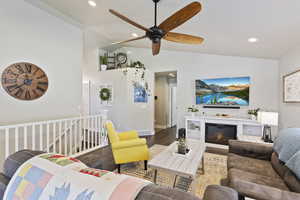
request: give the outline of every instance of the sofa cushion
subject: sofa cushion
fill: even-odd
[[[275,152],[272,154],[271,161],[272,166],[282,179],[283,178],[284,178],[285,175],[288,170],[289,172],[289,170],[285,165],[283,162],[278,159],[278,154]]]
[[[273,148],[275,152],[279,155],[279,159],[284,162],[286,163],[294,154],[300,150],[300,128],[289,128],[281,131],[279,135],[280,135],[275,141]]]
[[[247,172],[234,168],[229,170],[228,174],[229,180],[230,180],[229,185],[243,195],[249,197],[256,199],[273,200],[282,200],[283,192],[284,191],[289,191],[289,190],[281,178],[274,178],[267,176],[260,175],[248,172]]]
[[[234,190],[230,188],[217,185],[211,185],[206,188],[203,200],[238,200],[238,193]]]
[[[295,192],[300,193],[300,181],[295,175],[292,171],[289,170],[285,173],[284,180],[286,184],[289,188],[291,191]]]
[[[286,165],[300,180],[300,151],[299,151],[291,157],[286,163]]]
[[[244,141],[236,140],[229,140],[229,153],[232,153],[243,156],[257,159],[266,160],[270,161],[273,150],[272,145],[268,144],[257,143]]]
[[[251,158],[237,155],[235,154],[229,153],[228,156],[228,169],[230,169],[234,168],[248,172],[254,173],[259,175],[263,175],[275,178],[280,178],[279,176],[272,167],[271,163],[268,161]]]
[[[3,170],[6,177],[12,178],[12,177],[19,167],[25,162],[31,158],[37,155],[44,153],[45,152],[40,151],[22,150],[10,155],[5,161]]]
[[[193,195],[189,193],[187,193],[183,191],[178,190],[159,186],[152,184],[143,188],[138,195],[136,199],[137,200],[183,200],[181,199],[188,200],[200,200],[200,199]]]
[[[0,199],[3,199],[4,193],[6,189],[9,182],[9,178],[4,175],[5,174],[0,173]]]

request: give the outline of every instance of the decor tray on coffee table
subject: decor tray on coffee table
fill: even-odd
[[[204,174],[204,166],[203,157],[205,150],[205,143],[198,140],[191,139],[187,139],[186,142],[189,149],[191,149],[191,152],[185,156],[177,153],[178,142],[175,142],[170,145],[163,151],[157,155],[151,160],[149,161],[148,166],[155,170],[154,179],[154,183],[156,183],[157,176],[158,170],[163,171],[174,174],[175,178],[173,187],[175,187],[177,177],[179,176],[187,178],[194,180],[196,177],[197,169],[202,162],[202,169]],[[196,189],[195,188],[192,183],[192,190]]]

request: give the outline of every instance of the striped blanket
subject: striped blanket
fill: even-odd
[[[17,171],[10,182],[4,196],[4,200],[86,200],[134,200],[141,189],[150,183],[150,182],[140,179],[107,171],[89,168],[81,162],[75,159],[53,154],[42,154],[31,159],[24,163]]]

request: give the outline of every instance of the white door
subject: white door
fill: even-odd
[[[177,92],[177,87],[172,87],[171,90],[171,126],[175,126],[177,122],[177,99],[176,96],[177,98],[176,90]]]

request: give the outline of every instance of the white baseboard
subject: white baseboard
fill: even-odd
[[[153,130],[137,130],[137,131],[139,134],[139,136],[148,136],[155,135],[155,131]]]

